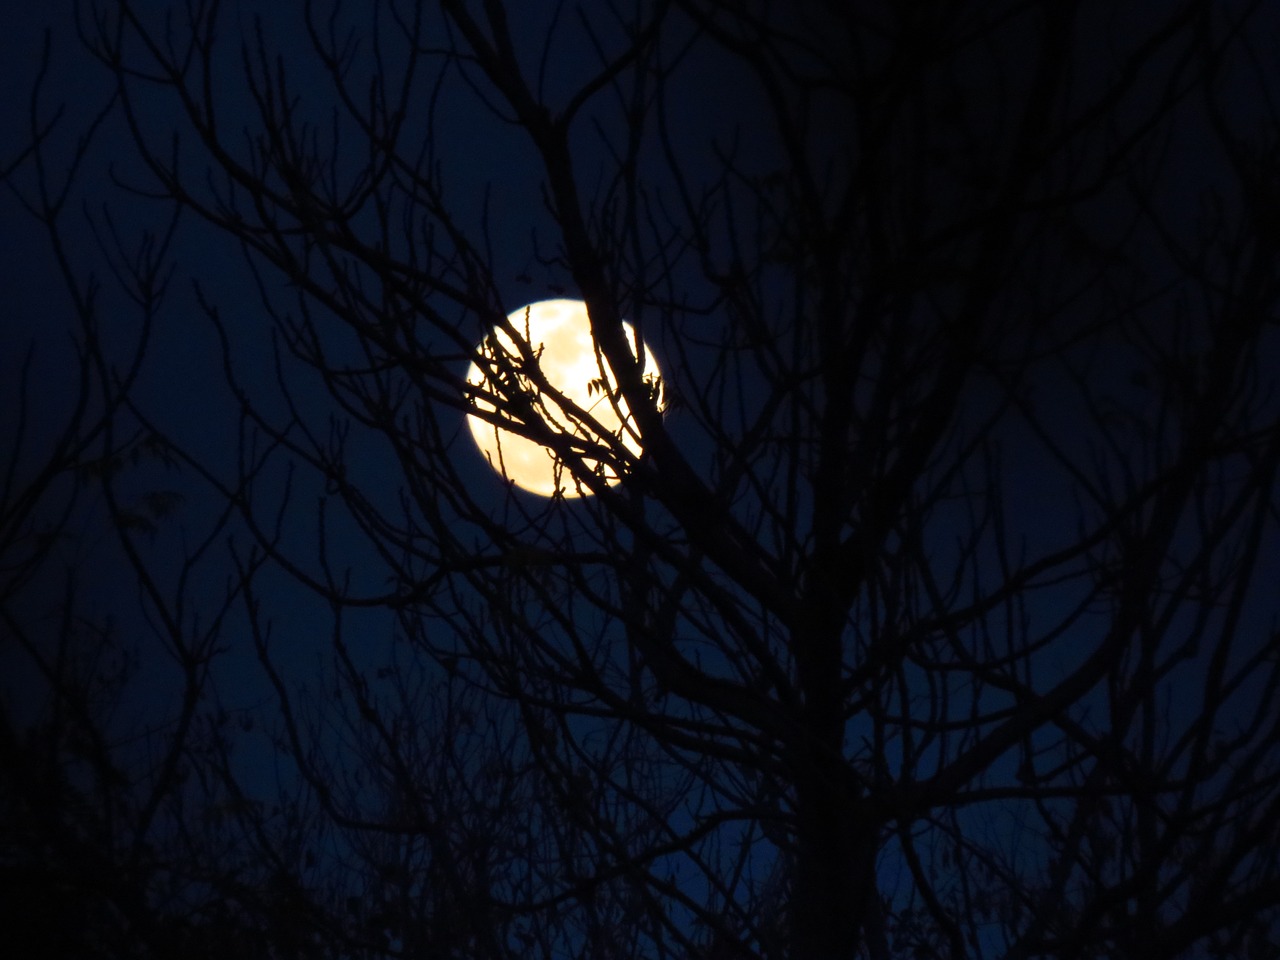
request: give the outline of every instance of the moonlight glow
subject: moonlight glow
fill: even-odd
[[[619,439],[634,456],[641,452],[634,428],[624,427],[620,414],[629,420],[626,404],[620,398],[610,399],[616,383],[604,357],[597,354],[590,331],[586,304],[581,301],[561,299],[538,302],[513,312],[507,319],[522,339],[526,339],[547,384],[595,420],[603,434]],[[575,484],[568,470],[562,469],[549,449],[472,414],[468,419],[473,438],[492,467],[524,490],[544,496],[554,496],[558,490],[567,497],[589,492]],[[539,415],[559,432],[608,443],[610,439],[578,422],[552,396],[541,396],[533,380],[522,374],[514,374]],[[520,366],[520,352],[505,331],[497,331],[481,349],[489,357],[499,349],[515,368]],[[494,374],[473,362],[466,381],[494,393],[505,393],[487,380]],[[656,360],[645,348],[645,379],[656,387],[660,384]],[[597,469],[609,483],[618,483],[618,474],[608,465],[587,461],[587,467]],[[495,406],[479,398],[475,405],[482,411],[493,411]],[[624,323],[628,341],[634,345],[634,330]]]

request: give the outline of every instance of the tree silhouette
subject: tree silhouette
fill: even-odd
[[[1277,386],[1276,76],[1274,15],[1261,3],[866,3],[661,0],[624,4],[310,3],[301,11],[195,2],[162,13],[119,0],[81,6],[78,22],[133,149],[112,171],[133,216],[187,229],[158,247],[112,230],[102,250],[144,318],[189,325],[194,304],[217,335],[230,396],[225,418],[173,424],[95,353],[116,430],[135,429],[221,505],[185,553],[144,549],[152,522],[109,496],[109,517],[185,683],[178,731],[164,734],[168,774],[111,780],[99,804],[129,802],[133,906],[110,921],[123,943],[279,957],[1195,957],[1271,955],[1279,938],[1280,711],[1275,581],[1280,413]],[[555,389],[510,312],[561,294],[585,300],[596,347],[642,453]],[[576,496],[531,497],[493,475],[470,446],[468,415],[534,439],[556,457]],[[253,650],[271,703],[231,713],[211,672],[224,648]],[[202,634],[163,563],[231,571]],[[198,280],[185,310],[155,280],[172,259]],[[305,669],[291,650],[308,629],[322,631],[330,669]],[[276,754],[270,777],[243,757],[259,728]],[[662,364],[661,392],[624,329],[624,318]],[[106,820],[92,847],[117,864],[121,835]],[[31,139],[42,185],[54,152],[38,125]],[[263,320],[247,321],[233,287],[248,283]],[[21,832],[19,862],[44,835],[36,824]],[[55,768],[71,747],[32,744]],[[119,772],[119,749],[102,744],[102,764]],[[519,348],[494,352],[493,330]]]

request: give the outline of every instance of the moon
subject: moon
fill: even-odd
[[[616,382],[603,355],[598,353],[592,337],[586,303],[577,300],[557,299],[532,303],[507,315],[509,324],[528,345],[547,384],[595,421],[592,426],[571,415],[556,397],[542,395],[531,377],[518,369],[526,364],[508,332],[498,329],[476,348],[479,359],[471,364],[466,382],[488,394],[511,397],[510,387],[501,387],[493,381],[503,376],[505,365],[508,381],[513,375],[536,411],[555,431],[598,442],[611,443],[618,438],[632,455],[639,456],[641,447],[635,427],[623,423],[631,418],[626,403],[615,395]],[[577,481],[550,449],[472,413],[468,415],[469,430],[491,468],[525,491],[545,497],[573,497],[589,495],[591,491]],[[644,347],[644,379],[654,388],[659,405],[662,401],[662,383],[655,357]],[[621,479],[611,463],[584,459],[584,464],[612,485]],[[493,413],[498,408],[481,394],[474,397],[476,410]],[[628,341],[634,348],[635,334],[631,324],[623,322]]]

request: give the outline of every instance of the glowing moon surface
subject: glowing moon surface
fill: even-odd
[[[547,384],[595,420],[600,430],[576,420],[554,396],[542,396],[529,376],[519,371],[521,353],[505,330],[495,331],[479,349],[485,357],[508,361],[506,376],[515,377],[536,411],[555,431],[607,444],[617,437],[634,456],[641,452],[634,427],[624,426],[624,419],[631,419],[624,400],[613,397],[616,383],[604,357],[596,353],[585,302],[558,298],[531,304],[508,315],[510,325],[528,345]],[[473,438],[491,466],[522,489],[548,498],[558,493],[570,497],[589,494],[558,461],[550,449],[473,414],[467,417]],[[481,365],[474,361],[467,374],[467,382],[495,394],[511,394],[489,380],[502,375],[502,362]],[[646,346],[644,377],[657,391],[662,386],[656,361]],[[620,478],[609,463],[586,460],[586,466],[614,485]],[[478,410],[492,412],[497,408],[480,396],[474,401]],[[635,344],[635,330],[624,322],[629,343]]]

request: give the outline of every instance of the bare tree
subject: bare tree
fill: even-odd
[[[183,584],[197,560],[189,557],[175,590],[158,576],[147,547],[180,503],[165,442],[128,418],[126,401],[139,375],[166,282],[166,260],[178,213],[142,240],[134,258],[112,260],[112,277],[133,302],[142,321],[135,329],[103,322],[101,279],[77,273],[85,231],[76,189],[118,104],[111,93],[80,111],[83,129],[46,101],[52,56],[46,43],[31,97],[27,149],[2,159],[9,230],[26,237],[22,215],[44,235],[50,263],[63,282],[66,329],[41,330],[38,320],[10,302],[6,317],[15,331],[32,331],[19,356],[4,359],[4,468],[0,483],[0,764],[0,882],[6,902],[6,940],[29,957],[102,956],[133,952],[160,935],[152,926],[168,880],[164,864],[175,848],[167,809],[181,791],[219,617],[205,606],[206,630],[195,630]],[[139,715],[131,706],[143,655],[159,659],[145,670],[151,682],[163,675],[172,696],[148,696],[149,710]],[[123,238],[109,217],[89,220],[102,250],[121,254]],[[124,603],[112,604],[102,594],[124,581],[104,571],[124,568],[133,572]],[[145,639],[120,624],[122,610],[148,617]]]
[[[233,595],[278,707],[268,724],[291,767],[275,809],[219,736],[196,764],[240,827],[253,882],[209,862],[201,876],[284,956],[1143,957],[1270,955],[1277,943],[1280,658],[1274,596],[1280,420],[1276,389],[1276,21],[1263,4],[1192,1],[1126,7],[1086,2],[794,4],[676,0],[600,5],[310,3],[299,13],[195,1],[162,14],[120,0],[81,6],[82,37],[108,73],[138,156],[119,177],[144,209],[187,216],[203,251],[240,247],[243,265],[206,253],[196,300],[218,334],[239,420],[222,429],[236,447],[221,458],[138,403],[129,413],[235,510]],[[609,401],[628,421],[613,433],[550,382],[512,310],[563,290],[585,301]],[[535,498],[491,477],[466,436],[470,416],[534,439],[558,459],[571,495]],[[306,689],[280,647],[290,619],[270,614],[280,571],[322,611],[333,671]],[[261,330],[228,315],[227,288],[250,277],[260,297]],[[626,328],[660,359],[660,386]],[[270,383],[250,370],[273,343]]]

